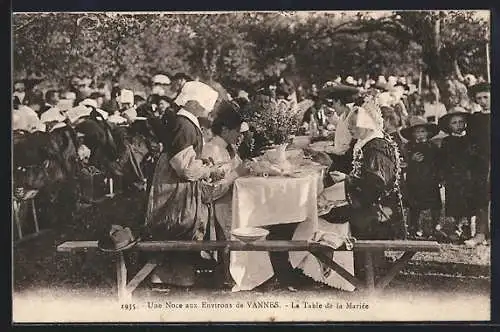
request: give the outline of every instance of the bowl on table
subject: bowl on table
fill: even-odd
[[[249,243],[260,240],[264,240],[268,235],[269,231],[262,228],[254,227],[244,227],[242,228],[238,228],[231,231],[232,235],[242,242]]]

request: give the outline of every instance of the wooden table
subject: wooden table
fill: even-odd
[[[242,251],[308,251],[359,289],[366,289],[371,292],[385,288],[390,282],[417,252],[436,252],[440,250],[439,244],[434,241],[381,240],[359,240],[355,242],[353,250],[364,253],[365,261],[366,279],[364,283],[332,260],[327,254],[334,249],[321,244],[305,241],[266,241],[257,241],[249,244],[238,241],[147,241],[139,243],[128,251],[159,252],[217,250]],[[132,293],[138,286],[157,266],[157,262],[153,260],[148,261],[142,268],[131,280],[127,282],[128,274],[123,252],[113,253],[116,257],[116,265],[118,298],[120,302],[131,300]],[[377,279],[375,277],[373,257],[372,253],[382,251],[403,251],[404,253],[393,265],[385,275]],[[57,247],[57,251],[71,254],[86,252],[97,249],[97,241],[69,241],[61,244]]]

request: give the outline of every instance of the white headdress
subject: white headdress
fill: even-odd
[[[383,128],[383,119],[379,104],[378,104],[373,96],[366,96],[364,102],[361,106],[357,107],[357,113],[356,126],[360,128],[364,128],[369,129],[376,131],[381,131]]]

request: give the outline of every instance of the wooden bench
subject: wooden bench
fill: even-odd
[[[359,289],[366,289],[371,292],[382,289],[387,286],[390,282],[417,252],[436,252],[440,250],[439,243],[432,241],[382,240],[359,240],[354,243],[353,251],[364,253],[366,280],[363,282],[332,260],[328,254],[331,248],[320,244],[306,241],[276,241],[267,240],[258,241],[248,244],[238,241],[148,241],[140,242],[129,251],[155,252],[219,250],[234,251],[308,251]],[[149,260],[131,280],[127,282],[127,269],[123,252],[113,253],[116,257],[117,284],[118,296],[119,301],[126,301],[131,299],[132,293],[145,278],[156,268],[157,264],[154,260]],[[403,251],[403,255],[397,260],[384,276],[379,277],[376,283],[374,270],[373,253],[382,251]],[[97,241],[69,241],[61,244],[57,247],[57,252],[70,253],[82,253],[97,249]]]

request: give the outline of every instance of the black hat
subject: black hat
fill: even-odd
[[[408,119],[409,124],[408,127],[404,128],[400,131],[402,137],[410,141],[412,138],[412,133],[415,128],[420,127],[426,127],[429,133],[429,139],[437,135],[439,131],[439,129],[437,125],[433,123],[426,122],[423,118],[417,116],[413,116]]]
[[[392,87],[390,84],[386,83],[377,82],[372,86],[376,89],[384,91],[390,91]]]
[[[360,91],[358,88],[342,84],[337,84],[335,85],[331,85],[324,88],[320,91],[320,96],[324,99],[339,99],[345,102],[351,102],[354,98]]]
[[[98,242],[98,247],[101,251],[110,252],[117,252],[125,250],[130,248],[134,246],[138,243],[140,239],[134,237],[129,227],[125,228],[119,225],[111,225],[110,230],[104,234]]]
[[[142,102],[145,101],[145,98],[141,96],[136,94],[135,96],[134,94],[134,103]]]
[[[451,109],[448,113],[439,118],[438,122],[438,126],[440,130],[448,134],[450,134],[449,122],[452,117],[453,116],[457,115],[461,115],[465,117],[466,121],[471,114],[464,109],[460,107],[456,107],[456,108]]]
[[[95,91],[91,93],[89,97],[91,99],[96,99],[100,97],[105,97],[104,93],[102,93],[98,91]]]
[[[177,80],[184,79],[188,81],[192,81],[193,79],[186,74],[184,73],[176,73],[172,78],[172,80]]]
[[[483,83],[479,83],[470,87],[469,89],[469,93],[472,98],[474,98],[477,93],[482,92],[490,92],[490,83],[484,82]]]

